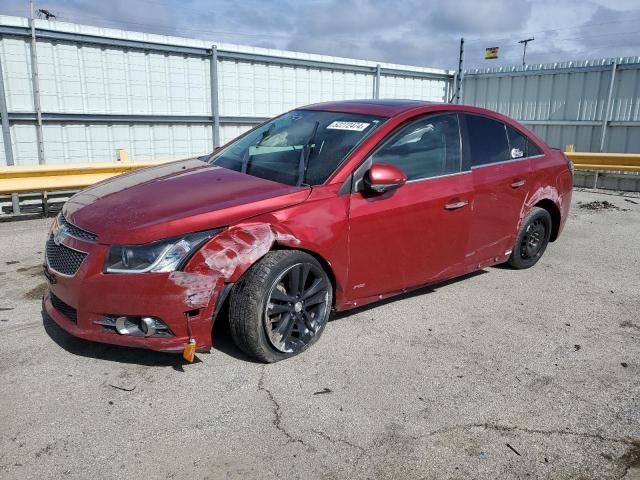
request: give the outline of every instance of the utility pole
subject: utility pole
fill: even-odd
[[[524,68],[526,64],[525,61],[527,45],[528,43],[535,40],[535,38],[531,37],[533,38],[524,39],[519,41],[518,43],[523,44],[523,50],[522,65]]]
[[[36,113],[36,134],[38,158],[38,163],[44,165],[45,161],[42,127],[42,111],[40,97],[40,89],[38,68],[37,59],[37,51],[34,13],[34,5],[33,0],[30,0],[30,15],[29,22],[31,33],[31,43],[30,54],[32,74],[32,82],[34,105]]]

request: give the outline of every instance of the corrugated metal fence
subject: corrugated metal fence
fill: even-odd
[[[126,148],[134,160],[171,159],[202,154],[211,150],[214,144],[224,143],[259,122],[297,106],[321,101],[360,98],[410,98],[444,102],[452,96],[453,78],[450,71],[226,44],[214,44],[200,40],[172,37],[41,20],[35,20],[36,50],[31,49],[30,26],[26,18],[0,16],[0,94],[4,88],[4,100],[0,97],[0,117],[5,103],[8,123],[4,136],[11,137],[9,153],[17,165],[114,161],[117,149]],[[552,145],[560,147],[570,143],[579,151],[640,152],[640,57],[467,71],[463,78],[463,102],[502,112],[528,125]],[[38,121],[32,64],[37,66],[42,124],[42,154],[38,148]],[[0,165],[10,164],[4,150],[0,144]]]
[[[635,153],[640,152],[640,57],[625,58],[526,66],[468,71],[464,77],[463,86],[463,102],[499,111],[527,125],[553,146],[562,147],[566,144],[574,144],[576,151]]]
[[[381,97],[444,101],[450,94],[452,76],[447,71],[234,45],[216,44],[198,40],[108,29],[36,19],[36,50],[32,49],[28,19],[0,16],[0,62],[7,106],[14,163],[19,165],[115,160],[116,149],[126,148],[133,159],[171,159],[203,154],[212,150],[212,145],[225,142],[265,119],[301,105],[328,100]],[[41,110],[43,155],[38,152],[37,129],[38,122],[31,56],[35,52]],[[0,147],[0,165],[7,164],[5,149]]]

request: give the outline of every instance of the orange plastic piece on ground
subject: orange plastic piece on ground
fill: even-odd
[[[195,340],[191,339],[187,345],[185,345],[183,352],[183,358],[190,363],[192,363],[194,359],[196,348],[196,344]]]

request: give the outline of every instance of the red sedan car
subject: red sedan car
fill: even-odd
[[[367,100],[317,104],[290,111],[248,132],[207,157],[174,162],[116,177],[88,188],[69,200],[52,226],[46,245],[45,271],[50,284],[45,300],[46,312],[68,333],[88,340],[165,351],[184,352],[186,358],[212,347],[212,326],[222,305],[227,303],[233,339],[245,353],[269,363],[303,352],[321,337],[331,311],[346,310],[503,262],[517,269],[532,267],[562,230],[568,214],[572,191],[572,166],[562,152],[550,148],[531,131],[501,114],[473,107],[399,100],[377,101]]]

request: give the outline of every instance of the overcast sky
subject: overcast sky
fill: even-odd
[[[409,0],[184,0],[36,0],[36,6],[51,11],[61,20],[123,29],[190,37],[225,42],[441,68],[456,68],[460,36],[464,37],[466,45],[466,68],[520,64],[523,51],[517,40],[534,37],[527,50],[527,63],[540,63],[608,57],[640,55],[640,0],[451,0],[447,1]],[[28,0],[0,0],[0,13],[27,16]],[[483,60],[484,47],[500,47],[500,60]]]

